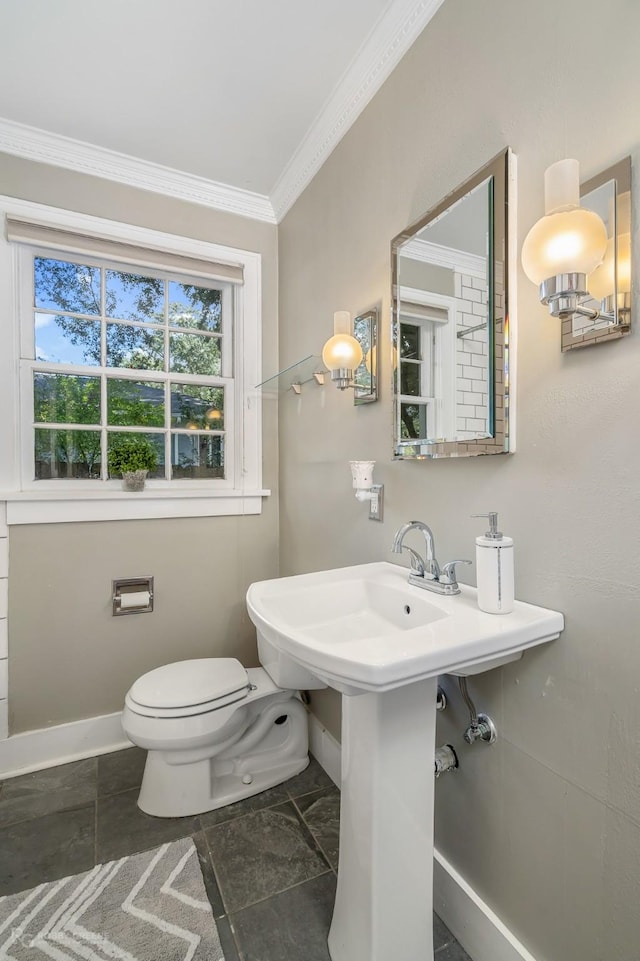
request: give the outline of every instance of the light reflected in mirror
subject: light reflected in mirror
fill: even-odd
[[[362,348],[363,356],[362,361],[354,373],[354,404],[359,405],[377,401],[378,397],[378,313],[377,309],[372,309],[358,315],[354,320],[353,327],[353,335]]]
[[[618,338],[630,331],[631,317],[631,158],[627,158],[581,185],[581,206],[594,211],[601,217],[607,229],[608,241],[604,261],[586,280],[591,298],[581,301],[580,307],[587,310],[575,314],[562,322],[562,351],[566,351]],[[588,316],[593,311],[597,316]]]
[[[397,366],[394,378],[395,410],[395,456],[402,458],[447,457],[508,451],[508,364],[506,254],[509,150],[504,152],[393,241],[393,340]]]

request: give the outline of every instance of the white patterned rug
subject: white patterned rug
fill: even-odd
[[[191,839],[184,839],[141,854],[100,865],[85,873],[43,884],[28,891],[0,898],[0,961],[33,961],[49,959],[56,961],[224,961],[221,945],[204,886],[196,849]]]

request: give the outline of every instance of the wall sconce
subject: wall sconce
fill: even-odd
[[[322,361],[331,373],[331,379],[340,390],[354,386],[354,372],[362,362],[363,352],[361,345],[351,333],[351,314],[347,311],[342,310],[334,312],[334,335],[325,344],[322,351]]]
[[[522,248],[522,262],[524,270],[531,281],[539,285],[540,301],[547,306],[552,316],[564,319],[580,311],[580,301],[588,296],[587,278],[603,261],[607,244],[607,230],[601,218],[595,212],[580,207],[579,164],[577,160],[567,159],[554,164],[545,171],[545,215],[529,231]]]
[[[568,350],[622,336],[630,330],[631,302],[631,160],[627,158],[579,187],[579,162],[567,159],[552,165],[545,173],[545,215],[529,232],[522,247],[522,263],[527,277],[539,285],[541,302],[548,306],[551,314],[562,321],[562,351]]]
[[[356,498],[361,502],[369,501],[369,519],[379,521],[383,520],[384,485],[373,483],[373,472],[376,461],[349,461]]]

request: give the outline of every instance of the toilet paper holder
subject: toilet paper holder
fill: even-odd
[[[153,611],[154,603],[154,576],[144,576],[131,578],[120,578],[112,580],[112,615],[116,616]]]

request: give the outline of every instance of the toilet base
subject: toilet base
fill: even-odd
[[[307,721],[306,711],[298,699],[293,697],[269,706],[261,715],[260,722],[268,731],[257,743],[251,728],[234,744],[214,757],[186,760],[184,752],[152,750],[148,752],[138,803],[141,811],[156,817],[183,817],[205,813],[257,794],[290,778],[304,770],[309,764]],[[286,713],[287,721],[278,724],[276,719]]]

